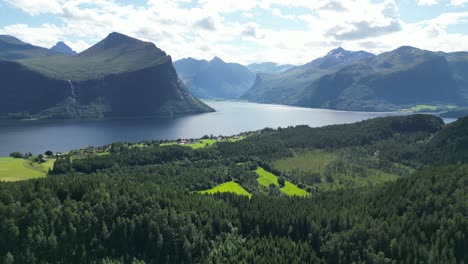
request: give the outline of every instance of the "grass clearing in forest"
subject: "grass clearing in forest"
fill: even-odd
[[[55,159],[51,159],[46,162],[41,164],[33,163],[32,161],[23,159],[19,159],[8,157],[0,158],[0,181],[5,181],[9,182],[14,181],[18,181],[44,177],[47,175],[49,168],[52,168],[55,161]]]
[[[308,195],[307,191],[304,190],[298,187],[294,184],[288,181],[285,181],[285,186],[279,189],[282,191],[282,192],[290,196],[306,196]]]
[[[272,184],[276,186],[279,186],[278,180],[277,176],[267,171],[263,168],[262,167],[258,167],[256,171],[259,177],[258,176],[257,180],[261,186],[269,187]],[[301,189],[294,184],[288,181],[285,181],[285,186],[281,187],[280,190],[284,193],[289,196],[305,196],[308,194],[305,190]]]
[[[198,149],[214,145],[217,141],[216,139],[203,139],[196,143],[180,144],[176,141],[169,142],[165,143],[163,143],[159,146],[167,146],[178,145],[190,147],[193,149]]]
[[[233,181],[224,183],[218,185],[213,188],[208,190],[201,191],[198,193],[205,194],[215,194],[219,192],[222,193],[226,193],[226,192],[230,193],[234,193],[238,195],[242,195],[247,196],[250,198],[252,195],[248,192],[240,185],[237,183]]]
[[[290,172],[294,170],[307,171],[307,172],[323,174],[327,166],[335,161],[339,156],[335,153],[329,152],[321,150],[314,150],[312,151],[306,151],[295,153],[293,157],[277,160],[274,164],[275,167],[283,172]]]
[[[441,111],[452,110],[458,107],[455,105],[416,105],[408,109],[410,112],[432,112]]]
[[[256,169],[256,173],[257,173],[259,177],[257,179],[258,183],[263,186],[268,187],[272,184],[273,184],[276,186],[278,186],[278,177],[275,175],[267,171],[261,167],[259,167]]]

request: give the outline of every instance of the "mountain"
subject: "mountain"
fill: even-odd
[[[316,107],[346,110],[373,111],[389,111],[401,109],[420,104],[437,104],[466,105],[468,101],[468,53],[444,53],[427,51],[405,46],[376,56],[371,56],[360,53],[348,60],[349,52],[339,49],[332,51],[326,56],[301,67],[294,68],[280,75],[274,76],[260,76],[251,90],[246,93],[243,98],[254,101],[280,103],[308,107]]]
[[[255,74],[251,72],[245,67],[239,64],[233,63],[227,63],[215,56],[211,61],[201,60],[190,58],[183,59],[175,62],[174,65],[179,75],[184,82],[195,96],[202,98],[215,99],[232,99],[237,98],[249,89],[255,81]]]
[[[256,63],[250,64],[246,66],[251,72],[256,73],[261,73],[276,74],[281,73],[294,67],[294,65],[288,64],[281,65],[273,62],[266,62],[262,63]]]
[[[50,49],[50,50],[55,52],[67,55],[75,55],[78,54],[67,45],[64,42],[60,41],[55,45]]]
[[[347,51],[341,48],[338,48],[331,51],[326,55],[301,66],[294,67],[280,74],[258,74],[255,83],[252,88],[245,93],[241,98],[257,102],[287,104],[294,105],[295,103],[292,97],[300,93],[309,85],[316,80],[325,75],[333,72],[343,67],[354,63],[360,60],[369,59],[375,57],[375,55],[362,51]]]
[[[59,118],[118,116],[143,116],[199,113],[213,110],[193,96],[178,78],[177,74],[172,64],[171,57],[151,43],[142,41],[117,33],[112,33],[103,40],[80,54],[73,56],[58,55],[0,61],[0,82],[4,85],[0,86],[0,116],[20,117]]]
[[[468,116],[468,108],[458,108],[456,109],[450,110],[440,114],[441,117],[446,118],[461,118],[467,116]]]
[[[24,42],[12,36],[6,35],[0,35],[0,59],[11,60],[39,57],[44,57],[53,55],[57,55],[58,53],[45,48],[35,46]]]

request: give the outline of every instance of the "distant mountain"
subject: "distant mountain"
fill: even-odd
[[[462,118],[466,116],[468,116],[468,108],[459,108],[457,109],[456,109],[441,113],[440,116],[444,118]]]
[[[52,55],[44,56],[39,52],[37,57],[13,60],[6,60],[0,61],[0,93],[0,116],[5,117],[71,118],[80,117],[124,116],[142,116],[199,113],[213,110],[193,96],[178,78],[177,74],[172,64],[171,57],[151,43],[142,41],[117,33],[112,33],[103,40],[87,50],[75,56]],[[17,45],[32,46],[24,43],[15,43]]]
[[[309,107],[315,107],[347,110],[380,111],[388,111],[400,109],[419,104],[437,104],[468,105],[468,53],[442,53],[426,51],[411,47],[401,47],[395,50],[375,56],[364,52],[351,52],[340,49],[333,50],[325,56],[303,66],[294,68],[282,74],[274,76],[259,76],[254,87],[242,96],[246,99],[259,102],[277,103]]]
[[[184,82],[195,96],[202,98],[213,99],[232,99],[237,98],[249,89],[255,81],[255,74],[251,72],[245,67],[239,64],[233,63],[227,63],[215,56],[211,61],[201,60],[190,58],[183,59],[175,62],[174,65],[179,75]]]
[[[294,65],[288,64],[281,65],[273,62],[265,62],[263,63],[254,63],[246,66],[251,72],[256,73],[261,73],[276,74],[281,73],[294,67]]]
[[[292,97],[302,92],[309,85],[319,78],[360,60],[369,59],[375,57],[373,54],[362,51],[358,51],[354,52],[345,50],[341,48],[338,48],[329,52],[326,56],[319,58],[301,66],[294,67],[280,74],[258,74],[255,83],[252,88],[245,93],[242,98],[257,102],[268,103],[290,104],[293,105],[296,103]]]
[[[64,42],[60,41],[55,45],[50,49],[50,50],[55,52],[67,55],[75,55],[78,54],[67,45]]]
[[[11,60],[30,58],[44,57],[48,56],[57,55],[58,53],[45,48],[35,46],[24,42],[12,36],[6,35],[0,35],[0,59]]]

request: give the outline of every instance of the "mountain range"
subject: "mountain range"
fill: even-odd
[[[174,62],[174,65],[180,77],[194,95],[201,98],[212,99],[232,99],[237,98],[246,92],[254,84],[255,78],[255,74],[250,71],[245,66],[235,63],[227,63],[215,56],[211,61],[202,60],[198,60],[191,58],[187,58]]]
[[[339,48],[331,51],[326,55],[302,66],[295,67],[279,74],[258,74],[254,86],[240,98],[251,101],[265,103],[273,103],[309,107],[365,111],[389,111],[398,110],[421,104],[442,105],[468,105],[468,52],[447,53],[426,51],[412,47],[404,46],[389,52],[383,53],[377,56],[363,51],[352,52]]]
[[[192,95],[179,79],[172,63],[171,57],[151,43],[142,41],[119,33],[112,33],[103,40],[86,50],[73,56],[70,48],[60,43],[50,50],[25,43],[11,36],[0,36],[0,93],[0,117],[64,118],[116,116],[143,116],[200,113],[213,110]]]
[[[276,74],[281,73],[285,71],[294,67],[296,66],[289,64],[280,64],[273,62],[265,62],[263,63],[256,63],[250,64],[246,66],[250,71],[257,74],[260,73]]]
[[[0,93],[0,117],[35,118],[169,115],[195,113],[200,113],[213,110],[196,98],[217,99],[239,99],[262,103],[272,103],[306,107],[361,111],[390,111],[408,109],[420,105],[438,106],[448,108],[468,106],[468,52],[443,53],[429,51],[407,46],[377,55],[362,51],[349,51],[342,48],[335,49],[321,57],[301,66],[285,65],[269,62],[244,66],[236,63],[228,63],[217,57],[210,61],[187,58],[172,63],[172,58],[152,43],[141,41],[119,33],[112,33],[100,42],[78,54],[61,41],[49,49],[28,44],[12,36],[0,35]]]

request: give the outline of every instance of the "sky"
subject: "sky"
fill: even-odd
[[[257,62],[274,62],[300,65],[324,55],[333,48],[342,47],[349,50],[365,50],[377,54],[407,45],[429,50],[450,52],[468,50],[468,0],[194,0],[0,0],[0,34],[12,35],[26,42],[43,47],[51,47],[58,41],[63,41],[79,53],[107,36],[110,32],[119,32],[140,39],[153,42],[176,60],[188,57],[211,60],[215,55],[226,61],[245,64]]]

